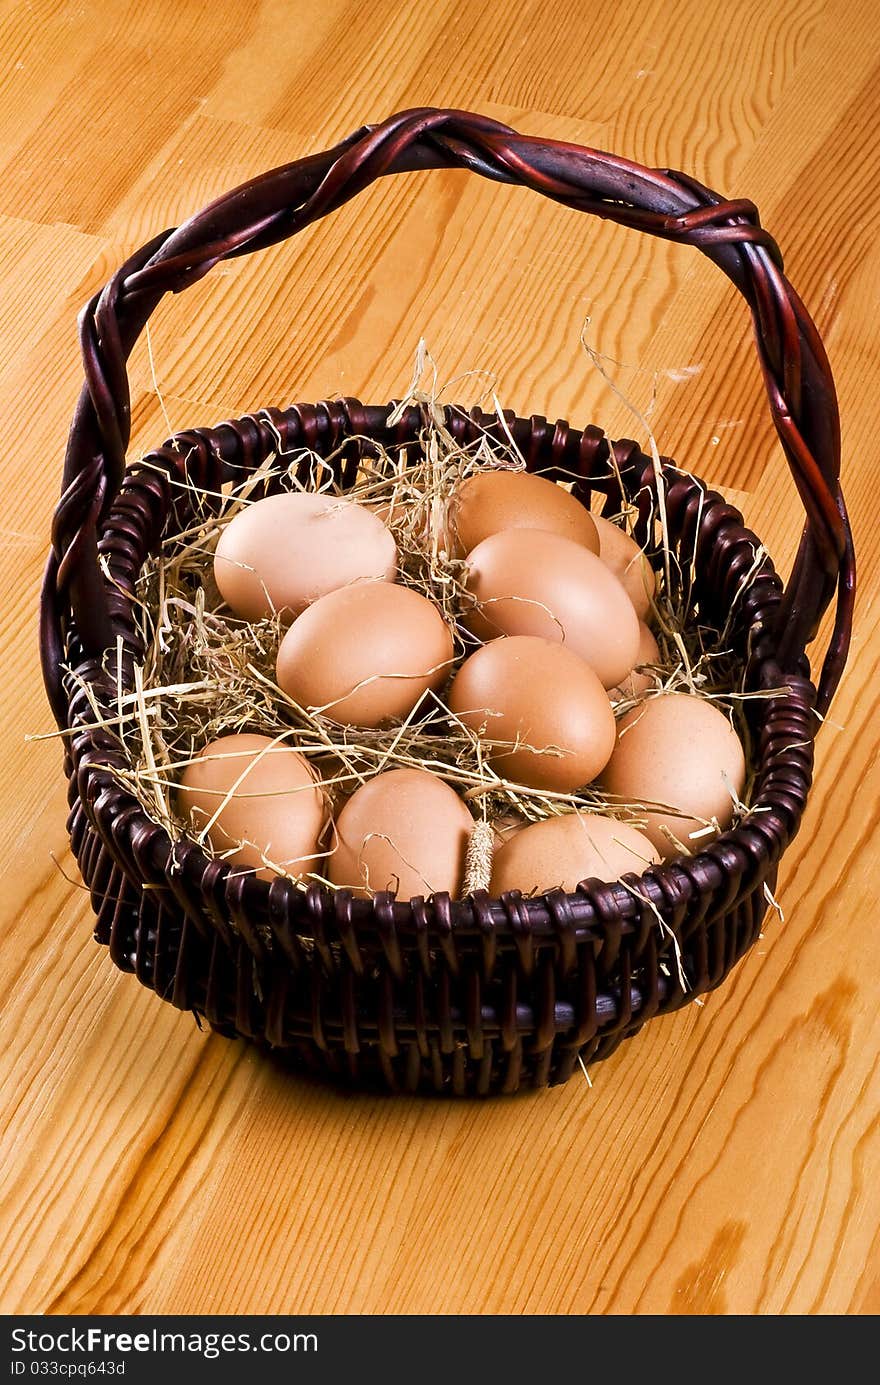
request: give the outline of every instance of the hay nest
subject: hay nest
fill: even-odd
[[[169,534],[141,572],[137,594],[138,621],[145,652],[132,692],[120,695],[113,726],[119,730],[128,763],[114,770],[146,812],[176,839],[193,830],[175,808],[181,774],[210,740],[232,733],[255,732],[296,748],[320,774],[330,815],[358,786],[381,771],[408,766],[431,771],[456,789],[470,807],[476,823],[467,861],[465,892],[488,885],[497,821],[533,821],[581,809],[643,826],[649,804],[614,801],[595,784],[569,794],[536,789],[501,778],[486,762],[484,744],[450,712],[442,693],[429,691],[403,723],[375,730],[342,727],[327,714],[299,706],[275,683],[275,658],[284,629],[277,615],[249,623],[225,608],[213,578],[213,553],[222,528],[269,483],[294,490],[304,453],[286,454],[280,449],[241,484],[224,486],[222,496],[191,495],[194,520],[185,531]],[[482,435],[474,445],[460,446],[445,427],[436,382],[429,393],[419,388],[419,366],[401,410],[417,404],[424,418],[416,460],[381,450],[372,440],[363,450],[357,481],[344,497],[379,509],[395,538],[399,552],[399,580],[430,599],[442,610],[454,634],[456,659],[449,680],[474,643],[460,621],[466,607],[463,562],[449,555],[446,542],[449,500],[459,482],[481,469],[525,469],[512,438]],[[669,580],[670,564],[681,564],[664,540],[662,502],[654,524],[661,556],[651,624],[660,649],[655,685],[641,697],[682,690],[714,701],[726,711],[749,756],[749,732],[742,705],[746,698],[775,696],[775,691],[745,692],[743,666],[727,645],[726,632],[704,628],[671,592],[683,587]],[[308,490],[338,494],[328,460],[310,455]],[[296,882],[328,884],[318,861]],[[749,811],[750,779],[741,799],[734,797],[737,820]],[[757,550],[752,571],[743,578],[743,591],[760,568],[764,550]],[[614,705],[618,716],[630,711],[640,698],[629,698]],[[700,846],[698,838],[676,844],[685,853]],[[705,838],[715,834],[717,823],[705,821]],[[210,855],[212,848],[203,831],[198,839]],[[626,530],[630,515],[615,516]]]

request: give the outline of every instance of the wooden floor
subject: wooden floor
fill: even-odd
[[[0,76],[0,362],[4,495],[0,529],[3,802],[0,1310],[51,1313],[191,1312],[860,1314],[880,1311],[880,950],[877,945],[878,702],[876,460],[880,279],[880,31],[875,0],[446,0],[278,0],[206,6],[199,0],[3,0]],[[803,830],[786,857],[778,893],[786,922],[770,915],[761,941],[718,993],[649,1029],[609,1061],[560,1089],[487,1104],[348,1097],[289,1078],[246,1047],[214,1037],[116,971],[91,939],[90,909],[67,852],[59,743],[25,738],[51,729],[36,661],[36,601],[68,423],[79,385],[75,312],[128,252],[244,178],[332,143],[362,123],[419,103],[479,109],[524,131],[589,143],[653,165],[681,168],[728,195],[754,198],[827,342],[841,393],[846,488],[856,528],[861,584],[852,662],[820,742],[817,779]],[[134,353],[135,451],[177,430],[262,406],[343,393],[381,402],[406,388],[418,337],[425,336],[443,378],[484,370],[505,405],[632,435],[639,427],[592,365],[579,336],[610,358],[613,382],[650,415],[661,449],[733,494],[781,566],[789,561],[800,525],[797,500],[765,416],[746,312],[725,279],[696,252],[646,239],[458,172],[388,180],[290,245],[224,267],[155,314],[151,337],[155,379],[144,343]],[[468,379],[455,392],[472,401],[481,386]]]

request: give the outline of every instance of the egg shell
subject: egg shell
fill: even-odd
[[[199,836],[220,808],[220,813],[205,835],[213,850],[237,868],[254,868],[260,877],[271,880],[278,874],[264,863],[263,856],[295,877],[319,868],[319,839],[325,824],[326,812],[321,786],[305,758],[294,749],[261,735],[247,733],[224,736],[209,743],[183,771],[176,804],[181,815],[189,820],[193,834]]]
[[[658,684],[658,675],[639,667],[645,665],[657,665],[660,661],[660,653],[658,644],[651,630],[644,622],[639,621],[639,644],[635,667],[618,686],[609,691],[613,701],[635,698]]]
[[[671,693],[650,697],[622,717],[617,726],[617,744],[600,780],[609,793],[630,803],[663,805],[648,812],[647,835],[665,858],[679,853],[661,829],[665,827],[683,844],[696,852],[712,838],[704,835],[691,842],[688,835],[705,827],[705,821],[715,817],[723,829],[733,818],[734,804],[725,781],[725,775],[738,796],[743,792],[746,769],[743,747],[724,712],[707,700],[687,693]]]
[[[454,653],[452,634],[438,608],[420,593],[398,584],[365,582],[334,591],[316,601],[296,619],[281,642],[276,665],[277,684],[301,706],[322,710],[337,723],[365,728],[376,727],[409,714],[428,688],[440,688],[448,677]]]
[[[489,892],[497,895],[516,889],[527,895],[545,892],[558,887],[570,893],[584,880],[614,881],[628,873],[641,874],[650,864],[659,862],[660,856],[649,839],[632,825],[594,814],[575,812],[531,824],[519,831],[495,852]]]
[[[377,891],[391,890],[402,900],[444,891],[455,897],[461,890],[467,846],[475,822],[463,801],[450,786],[434,774],[417,768],[386,771],[365,782],[350,798],[336,819],[336,844],[328,860],[328,877],[335,885],[347,888],[360,897],[369,897]]]
[[[297,492],[269,496],[241,510],[222,530],[215,553],[213,574],[222,597],[237,616],[253,621],[278,612],[287,621],[328,592],[358,581],[395,581],[398,555],[394,539],[378,516],[355,502],[328,495]]]
[[[489,536],[467,556],[466,588],[477,604],[475,609],[465,611],[464,622],[479,639],[490,640],[500,635],[529,635],[561,642],[588,662],[607,689],[615,686],[630,673],[636,661],[639,639],[639,621],[623,586],[596,554],[570,540],[540,530],[510,530]]]
[[[531,636],[514,636],[497,639],[477,650],[461,665],[447,696],[449,708],[486,743],[486,757],[492,768],[503,778],[532,787],[569,793],[592,780],[605,765],[615,745],[615,722],[608,695],[594,672],[577,654],[561,644]],[[515,748],[492,748],[488,742],[522,743]]]
[[[495,470],[475,473],[456,488],[450,508],[450,523],[458,556],[465,556],[490,535],[513,529],[540,529],[578,543],[594,553],[599,553],[599,542],[592,515],[569,491],[548,479],[517,470]]]
[[[651,603],[656,591],[656,575],[648,560],[636,542],[621,526],[596,515],[592,515],[599,539],[599,556],[622,583],[641,621],[647,621],[651,611]]]

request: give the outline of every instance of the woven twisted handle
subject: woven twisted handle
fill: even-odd
[[[839,682],[848,651],[854,593],[854,559],[849,524],[839,484],[840,442],[837,401],[829,364],[815,326],[783,272],[780,252],[749,201],[727,201],[682,173],[645,168],[615,156],[574,145],[523,136],[497,122],[468,112],[423,108],[398,114],[378,125],[361,129],[333,148],[266,173],[223,196],[176,229],[164,232],[130,258],[80,313],[85,382],[71,428],[43,592],[41,638],[45,681],[59,723],[67,717],[60,676],[69,610],[85,653],[98,657],[113,641],[107,594],[97,557],[100,524],[121,482],[130,432],[130,398],[126,364],[135,342],[160,298],[196,283],[219,261],[278,243],[337,208],[382,175],[432,168],[465,168],[499,182],[526,186],[560,203],[655,235],[697,246],[730,277],[750,306],[765,386],[773,420],[808,518],[779,612],[778,661],[781,671],[793,670],[836,592],[836,617],[819,684],[818,709],[824,713]]]

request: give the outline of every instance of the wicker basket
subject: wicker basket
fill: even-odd
[[[192,1010],[222,1034],[243,1036],[285,1051],[298,1063],[362,1086],[378,1081],[396,1090],[484,1094],[565,1081],[578,1063],[603,1059],[646,1022],[716,987],[759,935],[780,857],[798,828],[810,783],[815,729],[839,681],[848,647],[855,584],[851,536],[839,485],[839,429],[834,384],[815,326],[784,276],[779,251],[748,201],[726,201],[683,174],[643,168],[608,154],[520,135],[494,121],[464,112],[421,109],[360,130],[339,145],[246,183],[133,255],[82,312],[81,333],[86,382],[72,425],[42,600],[41,646],[46,690],[65,739],[72,845],[97,916],[95,934],[116,964],[179,1008]],[[622,885],[587,882],[573,894],[397,900],[384,893],[367,902],[322,887],[236,876],[190,841],[174,844],[111,773],[123,755],[111,724],[117,695],[117,639],[123,640],[121,682],[129,689],[140,652],[128,594],[171,517],[181,524],[179,478],[207,492],[259,465],[278,444],[333,455],[342,486],[354,480],[360,436],[389,447],[413,445],[421,419],[415,409],[389,427],[390,405],[370,408],[350,399],[271,410],[211,429],[186,432],[126,470],[130,420],[126,359],[162,295],[189,287],[219,261],[277,243],[334,209],[381,175],[441,167],[466,168],[499,182],[522,184],[570,207],[700,248],[728,275],[749,303],[772,416],[808,518],[787,588],[767,561],[736,607],[732,639],[747,664],[749,686],[788,692],[748,702],[755,753],[755,813],[694,856],[665,863]],[[674,551],[696,557],[690,596],[705,623],[723,624],[758,544],[736,511],[701,482],[663,464],[669,537]],[[610,443],[599,429],[509,416],[506,422],[531,469],[555,478],[577,472],[576,492],[587,505],[595,491],[620,508],[611,450],[627,496],[640,508],[641,541],[647,540],[657,479],[650,460],[631,442]],[[836,594],[836,620],[816,691],[804,651]],[[445,424],[462,441],[498,427],[497,418],[449,408]],[[687,988],[671,964],[673,935],[681,953]]]

